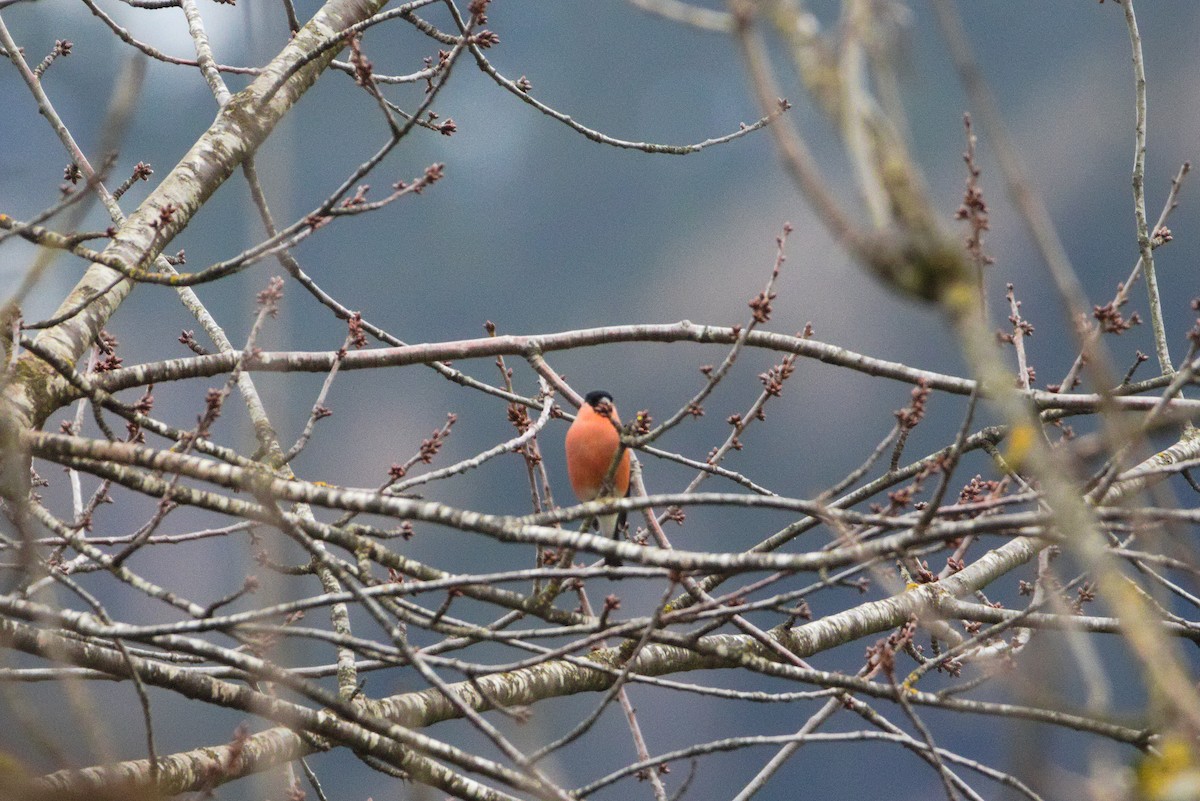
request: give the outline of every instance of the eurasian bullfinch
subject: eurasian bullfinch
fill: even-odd
[[[604,486],[619,448],[620,435],[617,428],[621,423],[610,394],[603,391],[594,391],[587,394],[576,418],[567,432],[565,446],[569,479],[577,497],[584,502],[598,499],[626,497],[630,481],[630,454],[627,449],[622,452],[609,486]],[[615,540],[620,514],[614,513],[598,516],[599,533]],[[604,561],[611,565],[619,565],[620,561],[610,556]]]

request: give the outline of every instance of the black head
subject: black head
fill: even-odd
[[[613,399],[610,393],[600,390],[596,390],[588,393],[585,397],[585,402],[590,406],[594,408],[605,402],[613,404]]]

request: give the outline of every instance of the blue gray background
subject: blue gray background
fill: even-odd
[[[850,262],[818,224],[782,170],[765,131],[689,157],[653,156],[596,145],[507,95],[464,58],[434,108],[459,126],[451,139],[418,130],[370,179],[373,198],[436,161],[446,163],[446,180],[379,213],[338,222],[296,248],[303,267],[347,305],[410,343],[476,337],[489,319],[504,333],[536,333],[633,322],[741,322],[772,265],[775,238],[786,220],[794,225],[770,330],[792,333],[811,321],[820,340],[924,368],[961,373],[965,370],[940,318],[931,309],[894,299]],[[1123,12],[1115,3],[961,3],[978,57],[1027,166],[1094,303],[1106,302],[1136,260],[1131,192],[1133,84]],[[497,0],[488,25],[502,37],[490,58],[508,77],[528,76],[538,98],[615,138],[685,144],[724,134],[758,117],[734,43],[719,35],[691,30],[615,2]],[[342,375],[327,404],[334,410],[296,466],[301,476],[347,485],[374,486],[452,411],[460,418],[440,463],[465,457],[511,435],[501,406],[414,368]],[[728,462],[781,492],[810,497],[856,466],[890,427],[910,388],[803,361],[781,399]],[[258,159],[279,222],[303,216],[384,140],[387,132],[371,100],[331,72],[272,136]],[[1150,91],[1147,203],[1153,219],[1181,162],[1197,158],[1199,6],[1188,0],[1139,4]],[[46,89],[85,150],[93,156],[113,79],[129,52],[81,4],[46,0],[5,8],[4,19],[33,63],[62,37],[76,44],[45,76]],[[961,197],[964,98],[928,7],[921,1],[912,7],[902,80],[915,150],[948,225]],[[625,413],[642,408],[663,419],[699,387],[698,366],[719,359],[722,351],[679,345],[610,347],[555,355],[550,361],[578,390],[609,389]],[[1004,282],[1012,281],[1037,332],[1028,347],[1042,384],[1059,379],[1073,358],[1046,270],[1003,192],[987,140],[980,142],[983,185],[992,210],[990,300],[1002,303]],[[929,797],[939,780],[908,753],[876,744],[858,753],[819,745],[803,751],[760,797]],[[22,218],[55,201],[66,158],[12,68],[0,67],[0,211]],[[140,159],[164,175],[212,120],[215,104],[198,71],[151,62],[143,100],[121,151],[118,177]],[[793,731],[811,708],[740,708],[637,691],[651,749],[666,750],[706,736]],[[1039,777],[1049,797],[1064,797],[1097,749],[1069,735],[930,714],[938,738],[1009,768],[1048,743],[1061,758]],[[140,288],[111,322],[127,363],[187,355],[173,339],[195,324],[165,287]],[[236,253],[262,235],[245,189],[235,176],[168,250],[185,249],[192,269]],[[262,63],[276,52],[287,33],[276,3],[202,7],[217,56],[225,63]],[[140,558],[136,569],[200,601],[238,587],[247,570],[198,547]],[[1171,224],[1177,240],[1158,253],[1168,325],[1180,350],[1197,287],[1190,243],[1197,216],[1190,185]],[[724,437],[724,417],[749,405],[771,356],[747,352],[702,419],[685,424],[665,444],[698,459]],[[497,512],[526,512],[528,489],[514,456],[429,492],[430,498]],[[260,343],[264,348],[330,350],[341,345],[345,327],[291,284],[281,314]],[[266,262],[233,279],[197,289],[236,342],[245,337],[254,312],[253,297],[280,268]],[[687,548],[743,548],[784,522],[778,517],[734,518],[697,510],[674,535]],[[830,128],[793,85],[784,85],[797,123],[809,138],[836,193],[853,204],[853,181]],[[455,531],[419,530],[412,553],[443,566],[521,565],[520,554],[490,551]],[[322,377],[265,375],[258,381],[285,442],[299,434]],[[364,49],[380,72],[412,72],[436,47],[400,22],[370,33]],[[137,11],[112,2],[104,6],[139,37],[174,55],[192,55],[179,10]],[[555,767],[570,785],[633,758],[624,724],[613,716],[592,736],[589,768],[575,755]],[[222,740],[243,716],[216,712],[202,730],[183,712],[158,715],[163,752]],[[696,798],[727,798],[767,757],[756,751],[715,758],[701,770]],[[127,737],[110,743],[121,758],[140,754],[139,716],[129,687],[99,688],[95,702]],[[909,446],[912,457],[941,445],[954,429],[961,403],[939,396]],[[62,259],[25,306],[26,318],[47,317],[78,276],[82,265]],[[550,702],[516,738],[538,743],[590,708],[595,698]],[[159,414],[182,426],[195,421],[207,383],[157,388]],[[338,798],[390,797],[396,785],[357,768],[335,783]],[[560,501],[570,493],[558,455],[564,426],[554,424],[542,443]],[[111,534],[135,528],[153,506],[126,501],[102,521]],[[678,490],[689,476],[673,466],[651,462],[646,481],[656,491]],[[0,262],[0,286],[12,286],[27,266],[30,250],[9,246]],[[1145,327],[1113,344],[1119,365],[1151,347]],[[111,600],[114,613],[155,620],[163,611],[122,595]],[[244,416],[230,403],[220,430],[230,442],[249,442]],[[866,642],[817,659],[820,666],[851,666]],[[629,615],[652,603],[659,589],[624,590]],[[400,691],[408,679],[380,674],[367,680],[371,693]],[[1073,676],[1047,673],[1047,691],[1073,697]],[[474,743],[468,727],[450,723],[435,734]],[[219,798],[258,797],[246,782],[219,790]],[[33,688],[49,710],[62,708],[55,687]],[[389,97],[411,108],[420,89],[388,89]],[[812,3],[825,25],[836,25],[836,3]],[[458,365],[489,381],[498,373],[483,362]],[[177,512],[171,532],[203,523]],[[744,677],[695,676],[696,681],[742,684]],[[520,390],[536,387],[528,371],[516,364]],[[21,736],[0,730],[0,745],[18,748]],[[850,599],[829,597],[815,609],[821,614]],[[130,209],[147,191],[138,185],[124,202]],[[350,766],[325,757],[331,776]],[[161,696],[155,709],[185,710]],[[318,4],[298,3],[304,19]]]

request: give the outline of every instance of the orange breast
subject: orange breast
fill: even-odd
[[[619,445],[619,435],[609,420],[597,414],[585,405],[578,418],[568,430],[566,441],[567,464],[570,481],[577,497],[584,502],[597,497]],[[622,456],[614,477],[614,496],[623,497],[628,491],[630,471],[630,454],[626,451]]]

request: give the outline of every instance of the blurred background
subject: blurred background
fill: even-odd
[[[815,220],[782,168],[766,131],[688,156],[649,155],[595,144],[505,93],[465,57],[432,108],[458,125],[452,138],[417,129],[370,178],[372,200],[437,161],[447,165],[444,181],[377,213],[339,220],[295,249],[302,267],[344,304],[409,343],[475,338],[490,319],[501,333],[528,334],[637,322],[745,323],[748,302],[767,281],[782,225],[793,223],[770,330],[792,334],[811,322],[819,340],[916,367],[965,375],[956,346],[936,310],[893,297],[855,265]],[[977,58],[1092,302],[1106,303],[1137,259],[1130,181],[1134,103],[1129,41],[1122,10],[1116,3],[960,3]],[[495,0],[487,25],[501,37],[489,58],[509,78],[527,76],[538,99],[615,138],[684,145],[723,135],[759,117],[733,40],[655,17],[621,2]],[[378,486],[452,411],[460,418],[436,466],[469,456],[512,435],[501,404],[451,384],[423,367],[341,374],[326,404],[334,411],[294,467],[302,477],[350,486]],[[802,360],[784,394],[726,463],[783,494],[812,497],[860,463],[893,424],[892,412],[908,402],[910,388]],[[377,108],[344,74],[329,72],[269,139],[257,160],[278,224],[305,216],[387,138]],[[1149,86],[1148,215],[1155,220],[1179,165],[1200,154],[1199,5],[1192,0],[1156,0],[1138,5]],[[130,51],[78,2],[42,0],[5,7],[3,18],[33,64],[63,38],[75,48],[47,71],[43,85],[86,153],[96,159],[107,101]],[[900,84],[909,113],[910,139],[948,226],[962,197],[965,99],[929,7],[921,1],[896,7],[906,20]],[[991,209],[989,300],[1002,308],[1005,283],[1011,281],[1036,332],[1027,346],[1041,386],[1059,380],[1074,358],[1069,333],[1043,263],[1005,195],[987,138],[978,145],[983,188]],[[720,359],[724,351],[683,344],[614,346],[549,355],[549,362],[578,390],[607,389],[627,417],[640,408],[663,420],[701,386],[700,366]],[[758,797],[927,798],[941,786],[935,772],[895,746],[867,745],[868,762],[846,762],[853,751],[807,746]],[[119,183],[140,160],[163,176],[213,120],[215,102],[197,70],[150,61],[143,95],[110,183]],[[67,159],[12,67],[0,67],[0,211],[22,220],[57,200]],[[1056,754],[1040,786],[1054,798],[1086,772],[1098,746],[1061,732],[928,713],[939,737],[1015,771],[1034,750]],[[689,704],[635,690],[652,752],[692,742],[698,730],[724,734],[793,732],[812,710],[768,705],[741,721],[715,700]],[[189,355],[175,337],[197,325],[165,286],[138,288],[110,324],[126,364]],[[188,271],[235,254],[263,236],[243,183],[235,176],[167,250],[186,249]],[[287,41],[286,23],[277,3],[202,6],[213,47],[221,63],[261,65]],[[698,460],[726,436],[728,414],[745,410],[761,388],[756,377],[778,359],[747,351],[700,418],[680,426],[661,444]],[[1198,286],[1189,242],[1198,222],[1192,187],[1169,224],[1177,240],[1157,253],[1168,329],[1181,349]],[[426,493],[429,498],[497,513],[527,513],[530,492],[513,455]],[[265,349],[330,351],[342,345],[346,326],[290,283],[279,315],[258,343]],[[138,570],[199,600],[239,587],[252,562],[234,571],[199,546],[171,561],[139,556]],[[244,339],[255,312],[254,296],[280,268],[266,261],[229,280],[196,288],[236,344]],[[834,132],[794,84],[782,88],[836,195],[854,205],[856,189]],[[299,434],[324,376],[262,374],[256,378],[285,446]],[[363,47],[379,73],[412,73],[438,48],[404,22],[373,29]],[[178,57],[194,55],[182,13],[102,5],[138,38]],[[720,513],[696,511],[673,535],[681,546],[703,549],[745,548],[785,520],[764,515],[761,531],[734,530]],[[462,534],[418,527],[413,556],[467,571],[498,559]],[[555,766],[578,783],[633,758],[628,733],[614,715],[591,736],[587,762]],[[706,761],[694,798],[727,798],[758,769],[768,752],[753,750]],[[201,729],[184,716],[160,715],[162,752],[225,740],[241,715],[215,712]],[[118,758],[140,756],[140,718],[128,687],[98,688],[94,702],[129,740],[109,743]],[[935,395],[929,424],[915,431],[907,454],[915,458],[947,443],[959,421],[960,401]],[[62,259],[24,305],[25,319],[49,317],[82,272],[80,262]],[[193,425],[211,381],[156,388],[157,412],[177,425]],[[518,736],[541,742],[590,709],[594,698],[554,701]],[[338,798],[395,797],[395,783],[367,770],[352,770],[338,783]],[[570,500],[560,455],[565,424],[556,420],[541,439],[556,494]],[[648,462],[645,481],[652,492],[679,491],[691,475],[673,465]],[[112,534],[138,526],[154,508],[148,501],[114,507],[101,524]],[[0,263],[0,286],[11,287],[25,274],[33,250],[9,244]],[[218,430],[227,442],[252,450],[245,414],[229,403]],[[1151,353],[1148,325],[1110,344],[1122,369],[1138,349]],[[163,610],[133,598],[112,599],[114,613],[154,620]],[[867,642],[819,657],[818,666],[853,665]],[[403,108],[420,103],[421,85],[384,89]],[[443,724],[436,735],[469,744],[477,739],[464,724]],[[0,745],[42,758],[14,731],[0,727]],[[839,3],[810,3],[823,25],[836,27]],[[499,380],[491,362],[455,365],[487,381]],[[216,791],[224,799],[257,797],[245,781]],[[404,690],[380,673],[367,681],[372,694]],[[537,392],[531,372],[515,362],[518,392]],[[626,590],[630,616],[658,595]],[[182,510],[170,518],[172,533],[202,518]],[[140,183],[122,201],[128,211],[148,192]],[[54,686],[31,692],[52,710]],[[302,21],[319,7],[315,0],[298,0]],[[509,568],[524,564],[515,550],[498,556]],[[1140,287],[1128,309],[1146,311]],[[108,226],[95,210],[84,227]],[[245,85],[243,76],[226,75],[233,91]],[[988,466],[967,462],[961,479]],[[1070,698],[1071,681],[1049,688]]]

